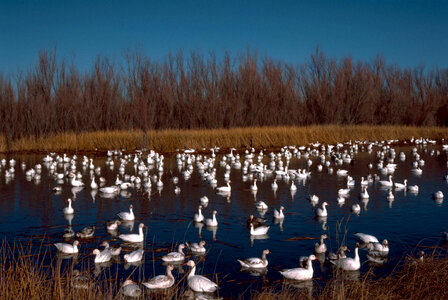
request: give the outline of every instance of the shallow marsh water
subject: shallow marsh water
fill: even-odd
[[[183,169],[179,169],[174,155],[166,157],[163,175],[164,188],[159,192],[154,185],[149,193],[142,189],[131,188],[112,198],[105,198],[91,190],[89,169],[83,170],[78,157],[78,168],[87,187],[80,189],[72,188],[68,182],[64,182],[62,193],[56,195],[52,190],[56,182],[42,162],[43,155],[23,155],[0,158],[16,159],[15,176],[9,180],[4,176],[9,163],[1,167],[0,184],[0,234],[9,241],[32,242],[36,251],[49,251],[49,258],[56,256],[55,242],[63,242],[62,234],[70,222],[76,233],[88,225],[96,225],[95,238],[81,240],[81,248],[75,264],[81,268],[88,268],[98,276],[110,276],[123,282],[128,276],[138,282],[166,272],[160,257],[177,248],[178,243],[206,241],[207,255],[201,260],[187,252],[187,256],[199,261],[197,272],[219,282],[219,295],[225,297],[250,296],[251,291],[282,282],[278,270],[296,267],[300,256],[313,254],[314,246],[321,234],[326,233],[331,237],[325,241],[329,249],[335,251],[342,242],[352,250],[358,239],[352,234],[359,232],[373,234],[381,240],[388,239],[390,246],[388,260],[383,266],[375,267],[374,272],[379,275],[387,275],[404,256],[423,250],[430,252],[432,247],[441,243],[441,232],[447,230],[448,209],[445,201],[435,201],[432,194],[440,189],[448,197],[448,185],[443,177],[447,170],[447,156],[439,145],[394,147],[397,154],[402,151],[407,155],[405,160],[394,159],[398,166],[393,175],[394,181],[401,182],[408,178],[408,185],[419,185],[420,191],[416,194],[404,191],[394,191],[395,200],[391,203],[386,200],[387,191],[374,182],[368,186],[369,200],[365,205],[360,199],[360,177],[379,172],[376,167],[378,159],[374,153],[382,148],[374,147],[372,153],[361,151],[355,154],[353,163],[336,166],[331,162],[334,174],[328,174],[326,166],[321,173],[317,171],[318,159],[311,155],[310,177],[305,180],[295,180],[298,188],[294,194],[289,191],[290,181],[278,180],[278,190],[274,193],[271,188],[274,175],[257,176],[258,191],[255,197],[248,187],[254,182],[250,177],[243,182],[241,169],[231,169],[232,192],[229,197],[219,195],[206,181],[202,180],[195,164],[191,178],[187,180],[182,177]],[[120,233],[129,233],[130,225],[135,233],[140,222],[145,223],[145,261],[139,266],[124,265],[123,259],[103,268],[94,267],[92,252],[106,239],[112,245],[121,245],[120,240],[106,232],[105,221],[116,219],[116,213],[128,210],[131,203],[137,218],[135,222],[119,228]],[[264,216],[271,227],[266,237],[252,239],[246,226],[246,220],[250,214],[259,215],[253,199],[265,201],[270,207]],[[237,259],[261,256],[262,249],[269,249],[267,272],[255,273],[241,272]],[[199,198],[206,195],[210,202],[203,212],[207,219],[213,210],[218,210],[218,227],[213,229],[192,223],[193,216],[199,204]],[[346,177],[336,176],[336,170],[347,169],[356,182],[343,206],[339,207],[336,201],[338,188],[345,188]],[[95,157],[93,163],[101,168],[107,186],[114,184],[119,163],[118,158],[112,171],[105,163],[106,157]],[[308,198],[312,194],[329,203],[327,220],[318,220]],[[313,262],[315,285],[321,285],[332,276],[332,268],[322,262]],[[415,147],[425,163],[422,176],[411,173],[413,158],[410,151]],[[40,163],[42,168],[40,181],[27,179],[21,167],[23,161],[26,165],[25,171]],[[219,165],[222,155],[229,151],[221,151],[216,158],[218,186],[224,185],[224,168]],[[280,205],[285,207],[285,221],[276,225],[272,218],[274,208],[278,209]],[[306,168],[306,157],[292,157],[289,169]],[[75,198],[73,205],[75,212],[72,218],[63,215],[62,210],[67,204],[67,198]],[[371,266],[366,260],[366,250],[360,250],[362,266],[360,272],[366,272]],[[189,271],[180,265],[173,273],[177,280]],[[353,203],[360,203],[362,208],[359,215],[353,214],[350,208]],[[179,177],[180,194],[174,194],[173,176]],[[136,174],[132,162],[126,165],[126,174]],[[133,251],[131,247],[124,247],[123,252]],[[149,174],[158,174],[155,167]],[[265,154],[264,163],[270,161]],[[369,163],[373,163],[373,169],[368,168]]]

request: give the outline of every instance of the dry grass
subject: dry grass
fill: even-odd
[[[354,140],[366,140],[370,141],[392,139],[404,140],[413,137],[421,137],[435,139],[448,138],[448,128],[438,127],[373,126],[344,126],[327,125],[323,126],[295,127],[259,127],[203,130],[174,130],[148,131],[146,140],[141,131],[118,131],[96,132],[76,134],[66,133],[44,138],[24,138],[12,143],[11,152],[20,152],[54,151],[59,152],[86,152],[97,151],[101,152],[111,149],[120,149],[133,150],[145,147],[163,152],[173,152],[177,149],[192,148],[198,149],[216,147],[228,148],[232,147],[241,148],[249,147],[262,148],[270,148],[281,147],[285,145],[303,145],[317,141],[329,144]],[[0,137],[0,152],[6,152],[6,145],[3,137]]]
[[[448,291],[446,287],[448,283],[448,260],[444,253],[442,259],[439,252],[438,256],[433,255],[422,263],[406,264],[403,268],[384,278],[376,278],[370,273],[361,275],[358,281],[346,277],[343,272],[336,272],[333,279],[320,287],[310,281],[305,283],[299,288],[285,284],[279,287],[253,293],[250,298],[256,300],[318,299],[333,299],[337,300],[348,299],[448,299]],[[31,247],[10,244],[3,242],[0,252],[0,299],[13,299],[17,300],[30,299],[124,299],[123,295],[118,292],[122,280],[117,278],[103,280],[90,276],[92,287],[86,290],[76,289],[71,284],[74,277],[75,262],[62,267],[59,259],[54,258],[50,264],[44,264],[44,261],[48,261],[48,254],[44,249],[40,249],[44,254],[32,254]],[[185,288],[186,273],[172,289],[163,294],[148,294],[144,287],[142,287],[143,297],[149,297],[153,299],[183,299],[190,293]],[[89,274],[88,267],[86,267],[85,273]]]
[[[344,278],[343,273],[337,274],[334,279],[326,283],[323,288],[316,287],[312,288],[312,296],[310,287],[294,288],[288,285],[284,285],[280,291],[270,290],[257,293],[251,298],[255,300],[269,300],[274,299],[278,300],[289,299],[316,299],[320,300],[332,299],[336,300],[355,299],[448,299],[448,291],[446,287],[448,283],[448,261],[445,257],[443,259],[431,257],[426,259],[423,263],[413,264],[406,265],[403,269],[392,274],[384,278],[376,279],[370,274],[362,275],[358,281],[352,280]]]

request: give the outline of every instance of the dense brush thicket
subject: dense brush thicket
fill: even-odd
[[[175,55],[169,55],[162,61],[154,61],[139,52],[125,54],[125,63],[116,63],[104,57],[99,57],[88,72],[81,72],[71,63],[56,58],[56,51],[45,51],[40,53],[35,67],[26,72],[18,72],[9,76],[0,75],[0,130],[8,142],[26,136],[38,137],[64,132],[80,132],[104,130],[123,130],[223,128],[255,126],[299,126],[320,124],[417,125],[448,126],[448,69],[424,70],[424,68],[404,69],[387,64],[380,56],[369,63],[353,61],[351,57],[336,60],[327,58],[318,48],[306,63],[298,66],[276,61],[270,58],[259,58],[255,51],[232,58],[228,53],[218,60],[214,54],[204,55],[193,52],[186,59],[181,52]]]

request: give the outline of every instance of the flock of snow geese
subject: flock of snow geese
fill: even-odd
[[[291,194],[298,189],[295,181],[308,178],[311,174],[312,157],[317,158],[318,164],[312,172],[322,172],[326,170],[330,175],[335,171],[337,176],[346,177],[346,186],[339,189],[335,196],[337,204],[343,205],[353,186],[361,186],[360,200],[366,200],[370,197],[366,187],[373,182],[389,189],[386,201],[394,201],[394,190],[407,190],[413,193],[419,193],[419,187],[415,185],[408,185],[407,181],[394,183],[392,175],[397,167],[394,159],[405,160],[407,156],[401,151],[398,155],[393,148],[394,141],[382,141],[378,142],[355,142],[333,145],[312,144],[300,147],[292,146],[284,147],[276,153],[265,154],[263,150],[248,149],[243,153],[230,149],[218,159],[216,153],[223,150],[216,148],[198,151],[192,149],[180,151],[176,156],[177,164],[183,168],[182,175],[187,180],[195,170],[194,164],[203,181],[211,185],[218,194],[230,196],[232,192],[230,173],[232,169],[240,169],[244,181],[251,178],[250,192],[257,193],[257,178],[273,175],[271,187],[274,192],[279,188],[278,180],[287,180]],[[99,191],[102,197],[111,198],[131,188],[142,189],[149,192],[154,188],[163,190],[164,156],[151,150],[125,154],[118,150],[112,150],[107,153],[105,164],[112,168],[119,161],[118,171],[115,182],[111,185],[106,185],[106,179],[102,177],[101,166],[94,166],[92,158],[52,154],[43,157],[43,163],[57,183],[53,189],[54,193],[61,193],[63,184],[68,183],[74,188],[88,188],[92,191]],[[322,233],[320,241],[314,245],[314,253],[301,259],[298,267],[281,270],[280,274],[286,279],[300,281],[313,279],[313,261],[323,258],[335,267],[347,271],[355,271],[360,269],[361,264],[358,248],[368,249],[368,260],[379,261],[388,256],[389,244],[385,238],[381,243],[373,234],[357,233],[359,240],[355,248],[353,257],[348,257],[345,252],[350,250],[342,244],[336,253],[328,251],[325,241],[327,235]],[[196,254],[203,254],[207,252],[205,240],[197,243],[179,244],[177,251],[168,253],[161,258],[166,263],[166,274],[157,276],[141,283],[148,289],[167,289],[174,285],[173,264],[183,263],[186,259],[185,248]],[[377,148],[376,156],[378,160],[376,170],[389,180],[380,180],[380,176],[369,174],[357,181],[342,167],[343,163],[350,163],[356,153],[360,150],[372,151]],[[72,243],[54,243],[58,251],[66,255],[77,254],[80,250],[80,239],[92,237],[95,232],[95,226],[88,226],[76,234],[70,226],[63,232],[63,238]],[[144,229],[146,224],[140,223],[138,227],[138,233],[121,234],[117,236],[125,245],[133,244],[142,246],[123,256],[125,263],[139,263],[144,257],[143,245],[145,241]],[[195,273],[196,265],[195,260],[189,260],[184,264],[192,269],[187,278],[188,287],[196,293],[214,293],[218,287],[217,283],[206,277]],[[202,214],[203,207],[208,205],[209,199],[204,195],[198,202],[198,210],[192,217],[192,222],[203,223],[208,227],[218,227],[218,213],[215,209],[209,219]],[[413,139],[405,143],[412,146],[412,172],[422,175],[424,163],[415,145],[436,144],[435,140]],[[121,254],[121,247],[112,247],[105,240],[101,245],[104,249],[93,249],[94,263],[104,263]],[[267,255],[272,253],[266,248],[259,257],[237,259],[242,268],[258,270],[268,268]],[[136,219],[133,206],[130,204],[129,211],[117,212],[118,219],[106,222],[107,231],[113,233],[122,224]],[[261,236],[266,235],[270,227],[265,224],[265,218],[250,216],[247,221],[250,236]],[[320,203],[318,195],[310,195],[309,200],[315,207],[315,217],[325,218],[330,213],[327,209],[328,203],[324,201]],[[137,296],[142,293],[138,284],[129,279],[123,283],[122,292],[128,296]],[[28,170],[23,162],[22,167],[26,172],[27,180],[39,180],[42,169],[41,163]],[[307,168],[295,170],[288,167],[292,157],[302,157],[306,159]],[[77,214],[72,199],[67,199],[67,205],[61,212],[66,215]],[[6,180],[14,179],[15,161],[10,159],[9,168],[4,171]],[[285,219],[284,206],[273,210],[274,219],[281,222]],[[217,166],[223,168],[225,185],[217,187]],[[262,201],[255,201],[254,205],[259,212],[269,210],[268,205]],[[90,170],[90,177],[86,180],[78,169],[79,161],[83,168]],[[437,201],[443,201],[444,194],[440,191],[434,191],[433,196]],[[135,175],[125,174],[126,166],[130,164],[135,168]],[[179,178],[173,176],[171,179],[175,186],[174,192],[179,193],[180,189],[177,185]],[[351,206],[352,213],[359,213],[362,209],[358,203]],[[75,279],[79,282],[87,279],[80,275]],[[443,145],[442,151],[448,152],[448,145]],[[372,163],[368,165],[369,169],[375,169]],[[1,165],[6,167],[6,161],[2,160]],[[437,156],[441,151],[432,150]],[[151,174],[149,170],[156,170],[156,174]],[[444,179],[448,180],[448,173]]]

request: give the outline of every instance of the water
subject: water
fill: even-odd
[[[388,260],[383,266],[375,267],[374,272],[379,275],[388,274],[404,256],[432,247],[441,243],[441,232],[447,229],[445,223],[448,213],[447,203],[433,200],[433,193],[439,190],[448,195],[447,183],[444,179],[447,157],[440,145],[417,146],[419,154],[424,161],[423,174],[419,176],[412,173],[412,146],[395,147],[396,153],[403,151],[407,160],[394,159],[398,166],[393,176],[396,183],[408,178],[408,185],[418,185],[420,189],[418,194],[394,190],[395,200],[390,204],[386,199],[389,190],[381,189],[377,182],[369,185],[367,190],[370,195],[367,205],[360,200],[360,177],[379,172],[376,167],[378,160],[375,153],[382,148],[375,147],[373,152],[358,151],[352,163],[338,166],[331,162],[334,173],[329,175],[325,166],[322,172],[317,172],[318,158],[312,155],[311,176],[306,180],[295,180],[298,189],[293,195],[288,188],[290,184],[283,179],[278,180],[278,189],[275,194],[271,188],[274,175],[257,176],[258,191],[255,197],[249,188],[253,181],[250,176],[244,183],[241,169],[231,169],[232,191],[230,197],[218,195],[208,182],[202,180],[195,163],[191,178],[187,180],[181,176],[186,167],[178,168],[174,154],[165,158],[163,177],[164,187],[159,194],[154,183],[150,193],[141,188],[131,188],[112,198],[105,198],[90,189],[90,170],[82,169],[80,157],[76,168],[82,173],[86,188],[77,190],[65,181],[61,194],[55,194],[52,190],[56,181],[42,161],[43,155],[28,155],[16,156],[15,177],[8,180],[4,175],[10,164],[1,167],[0,184],[0,234],[10,241],[32,242],[36,251],[49,251],[50,257],[56,256],[55,242],[64,242],[62,235],[70,222],[76,232],[89,225],[96,225],[95,238],[80,240],[82,244],[76,263],[80,268],[88,268],[98,276],[115,276],[115,271],[120,282],[129,277],[139,282],[165,272],[160,257],[171,251],[177,251],[178,243],[206,241],[207,254],[202,259],[187,252],[187,257],[199,262],[197,272],[219,282],[220,296],[235,297],[243,293],[249,298],[251,291],[280,283],[282,278],[277,270],[296,267],[300,257],[313,254],[314,246],[321,234],[327,233],[330,238],[325,241],[329,249],[335,251],[342,242],[353,251],[347,255],[352,257],[354,246],[358,240],[353,234],[357,232],[368,233],[389,241],[390,249]],[[106,232],[105,221],[116,219],[116,213],[128,210],[131,203],[137,217],[132,230],[137,233],[139,222],[145,223],[145,260],[141,266],[127,266],[121,260],[103,268],[94,266],[91,252],[106,239],[112,245],[121,245],[120,240]],[[266,238],[251,238],[245,222],[250,214],[261,216],[254,206],[254,199],[265,201],[270,207],[264,216],[271,227]],[[241,271],[237,259],[261,256],[262,249],[270,249],[268,272],[250,273]],[[213,210],[218,210],[218,227],[213,229],[193,224],[192,220],[199,204],[199,198],[205,195],[209,198],[209,204],[202,212],[209,219]],[[336,176],[336,169],[347,169],[356,182],[343,206],[339,207],[336,201],[338,188],[345,188],[345,177]],[[101,168],[101,176],[106,177],[106,186],[114,184],[119,164],[118,157],[112,170],[105,163],[107,157],[95,157],[92,162]],[[327,220],[315,219],[315,209],[307,198],[314,194],[329,203]],[[314,262],[314,284],[322,284],[332,276],[332,268],[322,262]],[[224,169],[219,163],[224,152],[217,155],[214,166],[217,170],[218,187],[224,185]],[[25,172],[39,163],[43,165],[40,180],[26,178]],[[281,225],[272,221],[273,209],[285,206],[285,220]],[[73,218],[66,217],[62,212],[68,197],[75,198],[73,205],[75,212]],[[306,157],[292,157],[289,169],[306,168]],[[362,274],[373,266],[366,262],[366,250],[361,249]],[[178,266],[173,273],[178,280],[188,271],[186,267]],[[353,203],[360,203],[362,208],[360,215],[353,214],[350,208]],[[179,177],[180,194],[174,194],[173,176]],[[130,161],[126,166],[126,174],[137,174]],[[118,231],[125,233],[131,231],[129,227],[121,226]],[[123,254],[132,251],[131,247],[124,247]],[[152,168],[150,175],[157,174],[157,168]],[[57,172],[63,172],[63,165],[59,165]],[[268,164],[269,158],[265,155],[263,162]],[[369,163],[373,163],[373,170],[368,168]],[[21,163],[27,164],[23,171]]]

